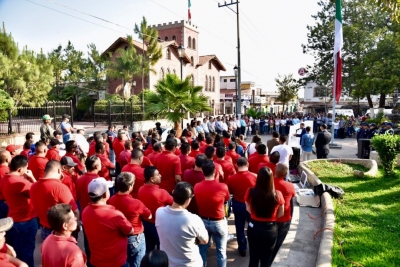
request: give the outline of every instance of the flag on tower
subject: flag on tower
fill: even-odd
[[[191,20],[191,10],[190,12],[191,4],[191,0],[188,0],[188,20]]]
[[[334,79],[334,84],[335,88],[333,88],[335,97],[336,98],[336,102],[339,102],[342,90],[342,65],[341,50],[343,47],[343,36],[342,19],[341,0],[336,0],[336,9],[335,26],[335,30],[334,53],[334,65],[335,69],[334,74],[335,72]]]

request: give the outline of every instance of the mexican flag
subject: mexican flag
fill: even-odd
[[[191,20],[191,14],[190,10],[191,4],[191,0],[188,0],[188,20]]]
[[[336,9],[335,26],[335,30],[334,53],[334,61],[335,73],[334,77],[335,81],[334,86],[335,84],[335,88],[332,89],[336,91],[335,92],[336,102],[339,102],[342,90],[342,65],[341,50],[343,47],[343,34],[342,19],[341,0],[336,0]]]

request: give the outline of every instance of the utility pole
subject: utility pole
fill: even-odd
[[[237,58],[238,64],[237,63],[238,73],[238,79],[237,83],[238,85],[237,96],[237,100],[239,103],[239,110],[237,110],[237,113],[240,119],[241,115],[241,64],[240,45],[240,40],[239,13],[239,0],[236,0],[236,2],[233,2],[233,0],[231,0],[231,3],[227,3],[225,2],[222,6],[219,2],[218,5],[219,8],[223,7],[227,7],[237,15],[237,54],[238,60]],[[236,5],[236,11],[229,7],[231,5]]]

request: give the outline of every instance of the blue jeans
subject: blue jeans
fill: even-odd
[[[280,134],[285,135],[286,133],[286,126],[281,126],[281,131],[282,133]]]
[[[144,233],[128,237],[128,244],[127,253],[128,257],[127,260],[129,264],[130,267],[139,267],[142,259],[144,256],[146,252],[146,243]]]
[[[114,165],[116,164],[115,157],[116,159],[115,153],[113,149],[110,149],[109,152],[109,159]]]
[[[7,217],[9,208],[8,207],[8,206],[4,200],[0,200],[0,219],[5,218]]]
[[[71,136],[71,134],[65,134],[67,135],[63,135],[63,143],[65,144],[70,140]]]
[[[246,221],[249,222],[250,220],[250,215],[246,209],[246,207],[245,203],[240,202],[233,199],[232,201],[232,205],[233,211],[235,218],[235,225],[237,238],[238,246],[239,251],[244,252],[242,251],[247,251],[247,239],[245,235],[245,231],[244,230]]]
[[[17,255],[18,259],[24,262],[30,267],[34,267],[34,255],[36,236],[37,231],[38,227],[38,222],[36,217],[30,220],[23,222],[14,222],[13,226],[7,233],[7,243],[13,247]]]
[[[146,243],[146,253],[147,253],[157,248],[158,251],[160,247],[160,243],[158,234],[155,224],[149,222],[144,220],[142,220],[142,221],[144,228],[144,232]]]
[[[338,136],[338,129],[334,129],[334,137],[337,138]]]
[[[278,234],[275,246],[273,252],[271,256],[271,266],[276,256],[276,255],[284,241],[289,230],[291,223],[291,221],[287,221],[289,222],[277,222]]]
[[[226,267],[227,263],[226,249],[227,245],[228,229],[227,221],[224,217],[224,220],[214,221],[202,219],[208,232],[209,236],[212,236],[214,241],[216,245],[217,257],[217,267]],[[208,244],[199,244],[199,249],[201,256],[203,260],[203,267],[207,266],[207,258]]]
[[[281,127],[276,125],[275,127],[275,131],[279,133],[279,128]]]
[[[42,226],[40,230],[41,232],[41,238],[43,242],[52,232],[52,230],[50,229],[48,229]]]

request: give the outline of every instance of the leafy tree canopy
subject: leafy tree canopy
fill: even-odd
[[[301,85],[297,80],[293,78],[293,74],[285,75],[281,76],[279,73],[278,78],[275,79],[276,84],[279,94],[276,100],[282,102],[283,106],[283,110],[285,110],[285,105],[290,101],[296,98]]]

